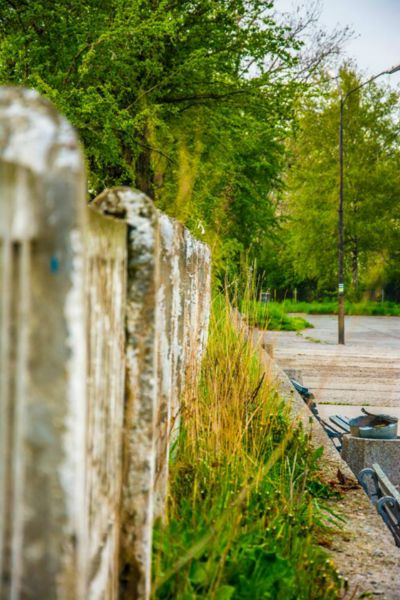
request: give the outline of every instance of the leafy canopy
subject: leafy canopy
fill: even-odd
[[[277,232],[277,218],[272,192],[279,188],[284,161],[284,143],[291,131],[295,103],[304,86],[304,78],[337,50],[340,37],[318,37],[313,53],[303,53],[302,35],[315,18],[311,12],[303,20],[277,19],[272,2],[261,0],[72,0],[0,0],[0,81],[32,87],[49,97],[78,129],[84,143],[89,175],[89,192],[93,197],[107,187],[119,185],[135,185],[153,197],[158,205],[179,218],[212,245],[215,264],[219,272],[236,270],[243,250],[264,263]]]
[[[400,215],[400,150],[398,142],[399,128],[397,95],[376,84],[371,84],[349,96],[344,107],[343,127],[344,131],[344,203],[345,249],[347,281],[356,295],[362,288],[382,285],[390,277],[388,266],[395,251],[399,247]],[[335,290],[337,275],[337,248],[339,177],[338,127],[339,123],[339,89],[329,84],[323,93],[305,102],[302,107],[298,134],[291,144],[291,159],[287,182],[288,188],[284,202],[284,210],[287,217],[285,248],[299,281],[310,280],[321,290]],[[342,68],[340,86],[343,94],[356,87],[361,81],[352,69]]]

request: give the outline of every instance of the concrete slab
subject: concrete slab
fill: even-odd
[[[346,317],[346,346],[337,346],[337,317],[330,315],[304,315],[315,327],[301,332],[265,332],[265,342],[271,345],[274,358],[283,369],[295,369],[301,371],[303,383],[313,391],[318,404],[400,408],[400,317],[366,317],[356,316]]]
[[[384,440],[361,438],[350,435],[344,435],[343,440],[342,457],[348,464],[357,478],[361,470],[367,467],[372,467],[374,463],[378,463],[392,484],[396,486],[400,485],[400,438],[389,440]]]

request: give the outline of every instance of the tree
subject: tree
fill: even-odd
[[[107,0],[100,3],[96,0],[54,2],[50,0],[21,1],[1,0],[1,16],[0,75],[2,81],[33,86],[51,98],[79,129],[84,141],[96,191],[110,183],[134,181],[152,195],[151,153],[163,152],[156,145],[157,131],[193,107],[210,106],[221,103],[239,106],[244,96],[252,95],[272,81],[265,63],[265,56],[278,58],[282,65],[289,68],[296,60],[292,53],[298,42],[289,39],[286,29],[277,25],[269,15],[271,4],[259,1],[225,0],[214,2],[210,0],[130,0]],[[245,77],[251,67],[257,73],[257,77]]]
[[[398,111],[397,95],[376,84],[370,85],[349,96],[345,104],[344,123],[344,213],[346,270],[348,283],[356,296],[362,286],[377,284],[377,272],[382,274],[397,241],[399,224],[400,177],[399,170],[400,151],[398,143],[399,124],[396,115]],[[299,133],[291,147],[292,157],[288,174],[288,190],[284,201],[285,211],[290,219],[286,240],[296,273],[302,278],[314,281],[318,291],[335,290],[337,279],[337,221],[339,169],[338,154],[339,89],[329,84],[324,92],[308,101],[302,108]],[[359,79],[354,71],[345,67],[340,72],[340,87],[343,93],[357,86]]]
[[[331,54],[335,54],[343,36],[340,32],[319,41],[320,46],[310,53],[300,53],[305,47],[302,36],[313,21],[313,11],[295,22],[275,15],[272,2],[260,0],[66,0],[0,0],[0,81],[36,88],[50,98],[78,129],[83,140],[89,171],[89,191],[92,197],[107,187],[118,185],[134,185],[144,191],[172,215],[178,217],[213,245],[215,261],[221,269],[235,267],[243,250],[257,256],[266,250],[265,237],[272,234],[276,223],[271,192],[278,187],[283,164],[284,142],[290,131],[296,99],[302,91],[307,74],[317,69]]]

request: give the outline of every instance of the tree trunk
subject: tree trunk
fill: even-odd
[[[359,286],[359,262],[358,241],[357,237],[353,242],[351,255],[352,275],[352,282],[354,290],[357,294]]]
[[[150,146],[147,142],[147,128],[141,137],[140,148],[141,146],[141,151],[138,157],[136,165],[136,187],[153,200],[155,199],[154,186],[154,175],[151,163],[151,150]]]

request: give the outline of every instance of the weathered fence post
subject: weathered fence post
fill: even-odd
[[[0,531],[1,599],[63,598],[68,599],[84,598],[85,510],[84,468],[86,408],[86,336],[84,286],[84,257],[82,249],[82,234],[85,218],[85,186],[83,161],[76,137],[72,129],[50,104],[32,91],[4,87],[0,91],[0,278],[1,305],[0,322]]]

